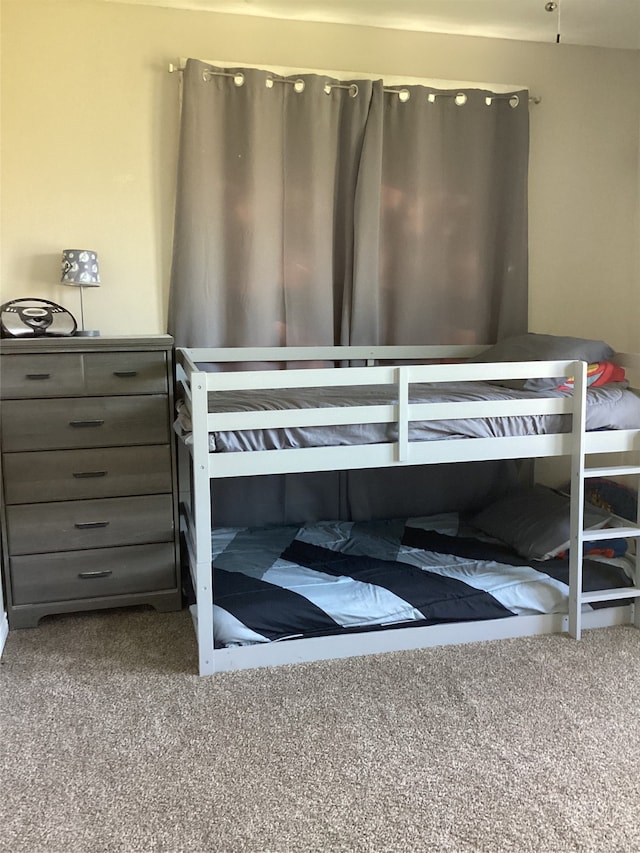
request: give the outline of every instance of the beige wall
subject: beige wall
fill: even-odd
[[[532,108],[530,188],[530,323],[532,330],[603,337],[619,349],[637,349],[640,308],[639,197],[640,53],[514,42],[303,23],[81,0],[1,0],[2,89],[2,215],[0,287],[2,300],[28,295],[54,299],[78,314],[78,293],[58,284],[60,250],[69,247],[93,248],[99,252],[103,285],[85,294],[86,322],[107,334],[165,331],[177,141],[178,74],[169,74],[166,65],[182,56],[242,60],[248,63],[344,69],[406,76],[528,84],[543,103]]]

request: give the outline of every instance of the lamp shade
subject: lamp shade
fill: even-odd
[[[65,249],[62,253],[62,271],[61,282],[64,284],[84,287],[99,286],[100,281],[98,257],[95,251],[81,249]]]

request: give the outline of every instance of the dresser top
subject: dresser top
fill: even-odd
[[[55,337],[49,336],[0,339],[0,354],[82,352],[104,352],[128,350],[138,350],[142,351],[157,350],[171,350],[173,346],[173,338],[169,335],[123,336],[75,336]]]

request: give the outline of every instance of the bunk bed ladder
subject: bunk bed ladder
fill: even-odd
[[[582,625],[582,605],[598,602],[629,600],[634,603],[634,624],[640,628],[640,570],[640,478],[638,482],[638,512],[635,523],[616,517],[618,524],[609,528],[585,531],[584,524],[585,481],[592,478],[640,477],[640,464],[625,464],[600,467],[587,467],[585,447],[586,405],[581,405],[578,413],[576,404],[573,415],[573,437],[571,487],[571,521],[569,563],[569,635],[580,640]],[[633,539],[635,544],[634,586],[583,592],[583,563],[584,545],[590,541]],[[582,370],[575,373],[575,399],[584,398],[586,387],[586,364],[582,363]]]

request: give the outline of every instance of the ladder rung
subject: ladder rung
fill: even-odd
[[[640,527],[636,526],[622,527],[606,528],[584,531],[582,537],[583,541],[618,540],[616,539],[635,538],[640,537]]]
[[[634,587],[625,587],[618,589],[597,590],[595,591],[582,593],[581,598],[581,603],[587,603],[608,601],[622,599],[640,597],[640,588]]]
[[[640,466],[634,465],[625,465],[621,466],[617,466],[590,468],[584,468],[584,478],[595,478],[616,476],[633,475],[640,474]]]

